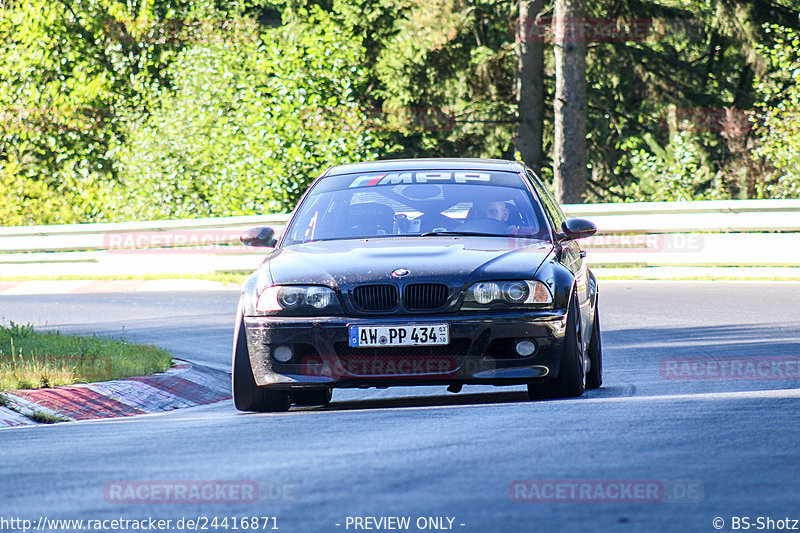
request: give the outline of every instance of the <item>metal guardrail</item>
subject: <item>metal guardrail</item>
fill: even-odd
[[[790,212],[800,212],[800,199],[778,199],[776,200],[716,200],[677,202],[639,202],[617,203],[577,204],[562,205],[565,212],[586,215],[596,214],[601,215],[669,214],[714,213]]]
[[[752,200],[677,202],[649,202],[614,204],[585,204],[563,206],[568,215],[588,218],[595,222],[601,234],[641,234],[719,232],[800,232],[800,200],[785,200]]]
[[[216,244],[239,244],[239,235],[246,228],[261,225],[281,227],[289,220],[287,214],[249,216],[115,223],[90,223],[82,224],[0,227],[0,253],[85,251],[154,248]]]
[[[582,241],[592,263],[610,266],[641,265],[800,266],[800,200],[745,200],[737,201],[660,202],[646,203],[564,205],[567,216],[589,218],[599,227],[598,236]],[[269,225],[280,231],[289,218],[287,214],[99,224],[11,227],[0,228],[0,277],[55,275],[119,275],[173,273],[200,273],[218,271],[250,271],[263,259],[264,251],[240,246],[239,235],[244,229],[258,225]]]

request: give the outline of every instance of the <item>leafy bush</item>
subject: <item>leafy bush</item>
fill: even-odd
[[[632,149],[629,157],[632,173],[637,179],[624,194],[635,201],[675,201],[721,199],[727,197],[718,177],[695,133],[691,131],[679,131],[674,106],[672,106],[668,114],[669,140],[668,144],[662,147],[648,133],[643,139],[648,149],[641,148]]]
[[[122,217],[148,218],[222,216],[283,211],[291,208],[313,178],[331,164],[375,157],[374,141],[355,99],[365,75],[360,67],[362,49],[357,41],[345,41],[322,12],[317,10],[304,22],[262,32],[245,17],[231,22],[231,29],[223,36],[209,27],[200,41],[183,51],[171,66],[172,88],[159,93],[151,113],[128,116],[126,141],[115,150],[120,163],[120,182],[115,210]]]
[[[151,87],[166,81],[160,75],[176,49],[183,45],[179,39],[166,39],[157,33],[166,16],[186,17],[186,6],[181,7],[182,0],[161,0],[157,2],[132,3],[121,0],[75,0],[64,2],[27,0],[0,5],[0,118],[0,194],[7,199],[0,206],[0,224],[59,223],[109,219],[112,215],[103,210],[107,204],[108,184],[115,180],[115,162],[108,149],[119,137],[116,116],[121,107],[139,106]]]
[[[775,198],[800,198],[800,33],[780,26],[768,25],[767,31],[776,34],[774,47],[762,49],[769,57],[775,70],[771,76],[762,77],[757,85],[759,90],[764,96],[761,121],[755,121],[760,145],[755,152],[770,163],[773,169],[765,178],[759,187],[760,196]]]

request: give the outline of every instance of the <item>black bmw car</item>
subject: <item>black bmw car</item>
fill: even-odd
[[[245,244],[272,248],[261,266],[243,284],[234,336],[232,387],[236,409],[247,411],[284,411],[292,405],[323,405],[329,402],[333,387],[386,387],[396,385],[447,385],[449,391],[458,392],[464,384],[526,385],[531,398],[574,397],[601,385],[602,355],[596,278],[587,267],[577,239],[595,234],[595,225],[583,219],[568,219],[535,175],[520,162],[472,159],[420,159],[370,162],[331,167],[309,187],[279,239],[271,228],[252,228],[241,237]]]

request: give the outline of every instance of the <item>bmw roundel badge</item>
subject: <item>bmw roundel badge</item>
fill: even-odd
[[[394,270],[391,274],[392,277],[400,278],[408,275],[412,272],[408,269],[404,268],[399,268]]]

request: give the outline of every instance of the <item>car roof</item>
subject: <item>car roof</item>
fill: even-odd
[[[394,159],[365,162],[334,166],[325,171],[322,176],[329,176],[369,172],[423,170],[468,170],[521,171],[525,168],[521,162],[496,159],[460,158],[420,158],[418,159]]]

